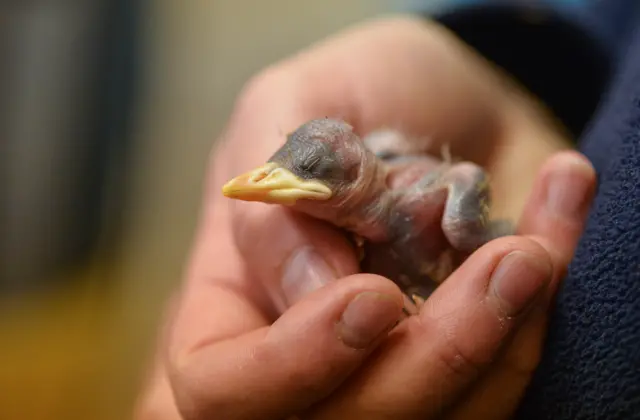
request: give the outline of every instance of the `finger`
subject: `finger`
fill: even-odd
[[[555,275],[551,286],[547,291],[545,299],[541,299],[520,328],[505,353],[482,380],[474,386],[474,392],[448,417],[452,419],[485,418],[498,419],[508,419],[515,410],[540,360],[550,303],[557,284],[573,254],[586,221],[596,184],[595,172],[586,158],[576,152],[560,152],[549,159],[543,166],[520,224],[520,233],[531,236],[546,248],[552,257]]]
[[[281,313],[309,293],[336,279],[357,273],[359,269],[356,254],[344,234],[336,228],[329,225],[283,208],[268,206],[248,213],[241,224],[236,226],[236,243],[245,260],[250,262],[250,272],[253,277],[260,278],[279,313]]]
[[[402,296],[400,290],[388,280],[373,275],[357,275],[345,278],[309,295],[292,307],[272,325],[231,338],[209,343],[187,354],[180,353],[173,356],[170,372],[181,412],[186,419],[223,418],[228,419],[280,419],[295,413],[329,394],[354,370],[397,322],[402,313]]]
[[[495,359],[518,326],[520,321],[551,280],[552,269],[548,254],[536,242],[520,237],[507,237],[490,242],[475,253],[449,278],[434,293],[425,303],[420,314],[399,324],[366,367],[317,410],[314,418],[365,418],[369,419],[386,418],[402,419],[431,418],[441,413],[475,381]]]
[[[519,233],[533,237],[537,240],[548,250],[554,254],[555,264],[557,268],[556,277],[564,276],[564,271],[575,253],[575,249],[584,228],[596,187],[596,172],[586,157],[576,151],[566,151],[557,153],[548,159],[541,169],[533,189],[527,206],[519,224]]]

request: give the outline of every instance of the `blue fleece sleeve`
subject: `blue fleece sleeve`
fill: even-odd
[[[512,1],[468,0],[446,1],[426,10],[425,14],[445,25],[484,56],[504,69],[547,105],[565,125],[576,139],[582,134],[597,106],[612,74],[616,57],[614,37],[606,28],[607,19],[597,20],[585,1],[559,2],[538,1],[522,3]]]

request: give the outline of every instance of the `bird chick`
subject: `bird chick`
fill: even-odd
[[[513,227],[508,221],[489,221],[490,192],[487,176],[482,168],[472,163],[443,161],[418,151],[408,139],[393,131],[378,131],[361,139],[345,121],[326,118],[309,121],[287,136],[286,141],[264,165],[229,181],[223,188],[223,195],[233,199],[285,205],[297,211],[328,222],[362,239],[363,254],[361,271],[382,275],[392,280],[417,303],[424,299],[473,251],[491,239],[512,233]]]

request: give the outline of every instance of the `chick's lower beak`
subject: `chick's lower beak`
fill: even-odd
[[[269,163],[233,179],[223,186],[222,192],[226,197],[246,201],[257,201],[266,203],[292,205],[299,199],[320,200],[328,200],[332,194],[331,189],[321,182],[316,180],[305,180],[298,177],[288,170],[275,163]]]

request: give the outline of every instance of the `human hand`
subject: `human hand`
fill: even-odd
[[[582,230],[595,180],[591,167],[578,155],[568,151],[549,157],[563,146],[561,135],[543,119],[534,103],[495,75],[494,70],[440,28],[408,19],[395,19],[354,29],[266,71],[252,82],[241,97],[213,164],[200,227],[185,284],[172,316],[157,376],[141,405],[140,417],[171,418],[278,419],[297,414],[304,418],[430,418],[445,411],[451,418],[507,418],[512,412],[538,360],[550,300]],[[427,301],[421,314],[404,321],[384,337],[400,315],[401,295],[397,287],[384,278],[357,273],[357,260],[343,234],[324,224],[292,213],[281,207],[233,202],[220,197],[220,186],[232,176],[263,162],[283,141],[283,133],[312,118],[328,115],[342,117],[363,133],[388,124],[417,135],[434,135],[434,148],[448,141],[455,155],[483,164],[493,176],[496,200],[504,214],[520,216],[518,235],[493,241],[471,256]],[[359,309],[346,305],[361,293],[374,298],[376,305],[359,298]],[[501,282],[490,280],[494,273],[503,273]],[[507,170],[518,161],[518,172]],[[526,160],[516,157],[516,150],[525,154]]]

